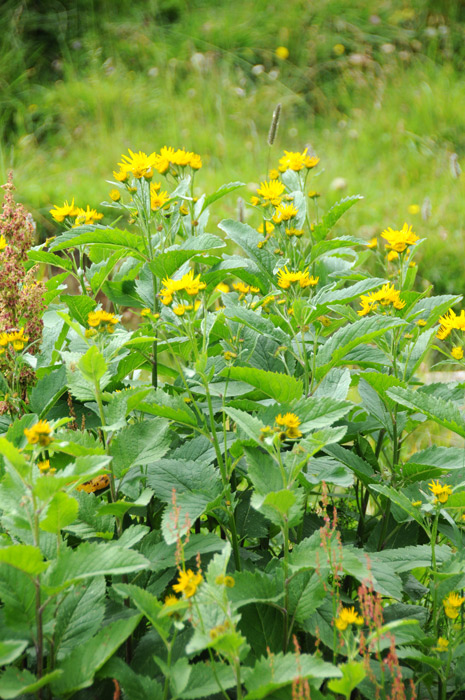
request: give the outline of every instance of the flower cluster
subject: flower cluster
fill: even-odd
[[[308,155],[308,147],[302,153],[296,152],[284,151],[284,156],[279,159],[279,171],[284,172],[288,170],[299,171],[305,168],[310,169],[315,167],[319,163],[320,159],[317,157]]]
[[[55,205],[50,211],[51,216],[57,223],[61,223],[67,220],[74,227],[85,225],[92,225],[103,218],[103,214],[92,208],[87,205],[86,209],[81,208],[74,205],[74,197],[70,205],[66,200],[62,206]],[[74,219],[74,223],[70,221]]]
[[[401,230],[394,230],[390,227],[381,233],[381,235],[387,242],[386,248],[398,254],[404,252],[409,246],[414,245],[420,239],[412,231],[412,227],[405,222]]]
[[[455,619],[458,617],[461,605],[465,602],[465,598],[458,595],[457,593],[453,592],[448,595],[443,601],[444,609],[446,616],[451,619]]]
[[[349,625],[355,624],[359,626],[364,624],[364,618],[356,612],[353,606],[349,608],[342,607],[337,618],[335,620],[335,625],[338,630],[342,631],[346,630]]]
[[[437,338],[440,340],[445,340],[454,330],[464,332],[465,330],[465,312],[463,309],[458,316],[451,307],[447,313],[447,314],[439,318],[440,327],[437,333]],[[457,360],[461,360],[463,357],[463,349],[461,345],[457,345],[452,348],[451,353],[452,357]]]
[[[246,294],[257,294],[260,292],[259,288],[246,284],[242,282],[238,282],[232,284],[233,289],[239,293],[239,300],[244,299]]]
[[[24,335],[24,330],[22,327],[19,331],[5,332],[0,333],[0,355],[5,353],[8,346],[12,346],[14,351],[19,351],[23,350],[25,345],[28,341],[29,337]]]
[[[29,445],[39,445],[42,447],[48,447],[53,439],[52,435],[53,431],[51,425],[45,420],[40,420],[30,428],[25,428],[24,432]]]
[[[434,481],[434,480],[428,485],[430,490],[435,497],[434,502],[443,504],[447,502],[449,497],[452,493],[452,488],[448,485],[441,485],[438,480]]]
[[[182,593],[186,598],[190,598],[196,593],[198,586],[202,583],[203,579],[201,573],[195,573],[190,569],[186,570],[180,570],[178,578],[178,583],[173,586],[173,590],[178,593]]]
[[[289,270],[287,266],[278,270],[278,286],[285,290],[289,289],[293,285],[297,283],[301,289],[311,286],[315,286],[320,278],[309,275],[308,268],[303,271],[299,271],[293,272]]]
[[[179,316],[183,315],[187,311],[197,311],[200,306],[199,300],[194,303],[188,298],[197,296],[200,292],[206,288],[206,283],[200,280],[200,274],[196,276],[192,269],[180,279],[165,278],[162,282],[163,286],[159,294],[162,303],[166,306],[171,304],[174,297],[179,303],[173,308],[173,312]],[[183,303],[188,300],[188,303]]]
[[[114,333],[115,325],[119,323],[119,320],[113,313],[102,310],[99,310],[88,313],[87,322],[91,329],[94,329],[101,333],[103,332]]]
[[[387,283],[379,290],[360,297],[360,304],[362,308],[357,312],[359,316],[364,316],[377,309],[380,304],[383,307],[387,307],[391,305],[394,309],[400,310],[404,307],[406,302],[400,299],[400,291],[395,289],[394,285]]]
[[[141,151],[137,153],[128,148],[129,155],[122,155],[122,162],[118,163],[119,171],[113,171],[114,177],[120,182],[125,182],[130,174],[137,179],[151,179],[155,171],[161,174],[165,174],[169,171],[175,175],[179,174],[177,168],[184,168],[188,166],[194,171],[199,170],[202,166],[202,161],[200,155],[183,149],[176,149],[164,146],[158,155],[155,151],[149,155]]]
[[[297,439],[303,436],[299,428],[301,421],[299,417],[293,413],[289,412],[282,415],[283,414],[278,414],[275,419],[275,427],[267,426],[261,429],[261,440],[265,439],[266,437],[270,437],[277,433],[279,433],[280,440],[291,439]]]

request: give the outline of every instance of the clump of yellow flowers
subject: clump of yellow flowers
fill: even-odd
[[[173,308],[173,312],[179,316],[183,315],[187,311],[197,311],[200,306],[200,301],[195,301],[195,303],[188,298],[197,296],[206,287],[206,283],[200,280],[200,274],[196,276],[193,270],[191,270],[179,279],[165,278],[162,280],[163,286],[159,294],[162,303],[166,306],[171,304],[174,298],[178,303]],[[184,301],[188,301],[187,305]]]

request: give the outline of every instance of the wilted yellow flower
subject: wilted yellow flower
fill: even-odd
[[[359,625],[363,625],[364,621],[363,617],[357,613],[355,611],[354,607],[346,608],[343,607],[340,611],[338,616],[335,620],[335,624],[338,630],[342,631],[346,630],[348,626],[354,624]]]
[[[394,230],[390,227],[382,232],[381,236],[387,241],[387,247],[399,253],[404,252],[407,247],[416,243],[419,239],[412,231],[410,226],[405,222],[401,230]]]
[[[66,200],[62,206],[54,205],[54,208],[49,212],[54,220],[59,223],[63,222],[66,217],[74,217],[78,214],[78,210],[74,203],[74,197],[70,205]]]
[[[319,192],[314,190],[310,190],[308,193],[308,197],[311,198],[315,199],[321,196]],[[314,230],[314,226],[312,223],[312,230]]]
[[[38,444],[42,447],[47,447],[52,441],[52,428],[46,420],[40,420],[29,429],[27,428],[23,430],[29,444],[33,445]]]
[[[463,352],[463,348],[460,346],[453,346],[451,350],[451,355],[454,359],[458,360],[462,359],[464,354]]]
[[[230,588],[234,587],[235,583],[235,581],[233,577],[228,575],[225,576],[221,575],[216,577],[215,582],[215,583],[219,585],[223,585],[229,588]]]
[[[237,354],[231,351],[225,351],[223,354],[224,359],[229,362],[230,361],[231,361],[237,357]]]
[[[282,60],[286,60],[289,56],[289,51],[287,47],[282,46],[278,46],[276,49],[275,53],[278,58]]]
[[[412,506],[417,507],[421,506],[422,505],[422,501],[412,501]]]
[[[186,571],[180,570],[178,578],[178,583],[173,586],[173,590],[178,593],[183,593],[186,598],[190,598],[195,594],[198,587],[201,583],[203,579],[201,573],[194,574],[192,570],[190,569]]]
[[[38,462],[38,465],[37,465],[41,473],[42,472],[43,473],[49,470],[50,468],[50,462],[47,458],[47,460],[43,460]]]
[[[438,480],[434,481],[434,480],[428,485],[430,490],[435,497],[434,503],[446,503],[449,497],[452,493],[452,489],[450,485],[441,485]]]

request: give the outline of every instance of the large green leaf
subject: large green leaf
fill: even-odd
[[[61,365],[41,378],[34,387],[31,392],[30,399],[30,410],[38,414],[39,418],[44,418],[57,401],[67,390],[66,383],[66,365]]]
[[[335,692],[343,695],[349,700],[351,693],[366,676],[366,670],[362,662],[351,661],[351,662],[339,665],[339,668],[342,672],[342,679],[333,679],[329,681],[328,686],[329,689]]]
[[[301,397],[303,392],[303,386],[302,381],[287,375],[249,367],[230,367],[223,370],[220,374],[222,376],[227,376],[231,379],[245,382],[258,389],[280,403],[287,403]]]
[[[94,675],[115,652],[134,630],[143,616],[139,614],[126,618],[117,620],[104,627],[96,636],[85,642],[71,652],[69,656],[58,664],[58,670],[62,672],[62,676],[52,683],[52,690],[56,696],[67,695],[92,685]]]
[[[163,687],[159,682],[153,679],[136,672],[119,657],[113,655],[97,673],[97,678],[107,678],[116,679],[120,684],[128,700],[163,700]]]
[[[282,329],[274,325],[272,321],[256,312],[237,305],[227,297],[224,299],[225,307],[223,311],[226,318],[246,326],[257,332],[259,334],[275,340],[277,343],[286,347],[290,344],[290,339]]]
[[[53,640],[56,658],[60,661],[70,654],[72,650],[79,646],[93,636],[100,628],[105,614],[105,595],[106,589],[104,576],[99,576],[89,582],[85,581],[75,586],[65,597],[58,607],[56,616]]]
[[[48,567],[49,563],[43,560],[43,556],[39,548],[31,545],[18,544],[0,548],[0,565],[8,565],[20,570],[31,576],[35,576],[43,572]]]
[[[153,415],[164,417],[174,421],[193,426],[197,425],[197,420],[194,414],[181,397],[172,396],[159,389],[148,396],[147,400],[139,404],[138,410]]]
[[[239,181],[235,181],[227,184],[222,185],[217,191],[206,197],[203,203],[201,212],[203,211],[213,203],[223,197],[227,194],[241,187],[245,186],[245,183]]]
[[[70,312],[70,316],[80,324],[87,328],[88,314],[95,309],[97,305],[95,301],[88,296],[80,295],[62,295],[61,300],[65,302]]]
[[[228,590],[228,597],[233,603],[236,608],[252,603],[275,603],[281,600],[284,595],[284,582],[281,577],[276,574],[280,572],[269,575],[262,571],[249,572],[245,571],[234,574],[235,586]]]
[[[36,250],[32,249],[28,251],[28,257],[32,262],[37,263],[42,263],[67,270],[72,270],[72,263],[68,258],[59,256],[47,251],[41,250]]]
[[[147,464],[163,457],[169,449],[171,439],[168,430],[169,422],[161,417],[129,425],[121,430],[111,442],[110,453],[113,457],[112,465],[114,474],[118,478],[124,474],[130,467]]]
[[[263,240],[263,236],[250,226],[230,219],[219,222],[219,228],[225,232],[229,238],[239,245],[256,264],[264,276],[275,285],[278,279],[274,276],[275,260],[272,254],[264,248],[258,248],[258,243]]]
[[[168,641],[168,636],[171,625],[171,621],[169,617],[158,617],[164,606],[148,591],[136,585],[124,584],[115,584],[113,588],[117,593],[125,598],[129,597],[137,608],[147,619],[165,641]]]
[[[396,387],[391,389],[387,392],[390,397],[402,405],[414,410],[419,411],[443,427],[465,437],[465,418],[455,403],[446,400],[436,396],[431,396],[425,392],[417,391],[413,391],[412,389]]]
[[[127,250],[128,254],[139,259],[144,259],[145,246],[142,237],[138,235],[117,229],[100,229],[96,228],[95,230],[82,232],[75,230],[64,233],[60,236],[50,245],[50,249],[56,251],[83,245],[101,244],[105,248],[123,249]]]
[[[356,238],[352,236],[342,236],[337,238],[328,240],[322,240],[316,243],[311,249],[310,262],[312,263],[321,258],[329,254],[332,254],[339,250],[346,248],[350,248],[356,245],[364,245],[365,241],[362,239]]]
[[[214,697],[219,693],[220,689],[227,690],[236,685],[236,681],[233,668],[228,663],[216,664],[214,668],[210,662],[198,661],[191,666],[191,671],[187,686],[179,696],[180,700],[196,700],[200,698],[210,698]]]
[[[29,671],[25,669],[21,670],[14,667],[8,667],[0,676],[0,699],[7,700],[28,694],[34,694],[41,688],[60,678],[62,671],[58,669],[50,673],[44,675],[39,679]]]
[[[301,421],[303,430],[314,430],[324,428],[331,425],[338,420],[345,416],[353,406],[351,402],[346,401],[342,401],[328,397],[319,398],[312,397],[307,399],[303,399],[294,405],[293,410],[299,417]]]
[[[320,222],[315,227],[313,231],[313,236],[316,241],[320,241],[324,239],[342,215],[358,201],[364,198],[360,195],[354,195],[345,198],[334,204],[322,218]]]
[[[56,492],[48,506],[44,517],[40,521],[40,528],[44,531],[58,535],[62,529],[73,523],[77,516],[79,508],[77,500],[68,494],[61,492]]]
[[[29,642],[22,640],[4,640],[0,642],[0,665],[5,666],[13,662],[23,653],[27,646]]]

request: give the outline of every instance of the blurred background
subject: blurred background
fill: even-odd
[[[362,0],[232,0],[2,0],[0,7],[0,175],[3,182],[12,167],[18,196],[34,215],[42,238],[58,231],[47,210],[74,197],[78,206],[97,206],[108,197],[113,168],[127,148],[152,152],[167,144],[200,152],[204,164],[196,183],[209,193],[225,182],[240,180],[248,184],[238,193],[246,200],[285,150],[302,150],[309,144],[322,160],[312,186],[320,193],[319,206],[324,209],[343,196],[360,193],[366,198],[347,213],[338,231],[370,238],[389,226],[399,228],[406,220],[426,243],[422,249],[421,284],[434,283],[436,293],[465,292],[464,226],[465,222],[464,181],[460,166],[465,153],[465,99],[463,80],[465,49],[465,2],[461,0]],[[215,205],[211,229],[222,217],[236,215],[237,191]],[[270,151],[266,142],[271,116],[278,102],[283,108],[277,139]]]

